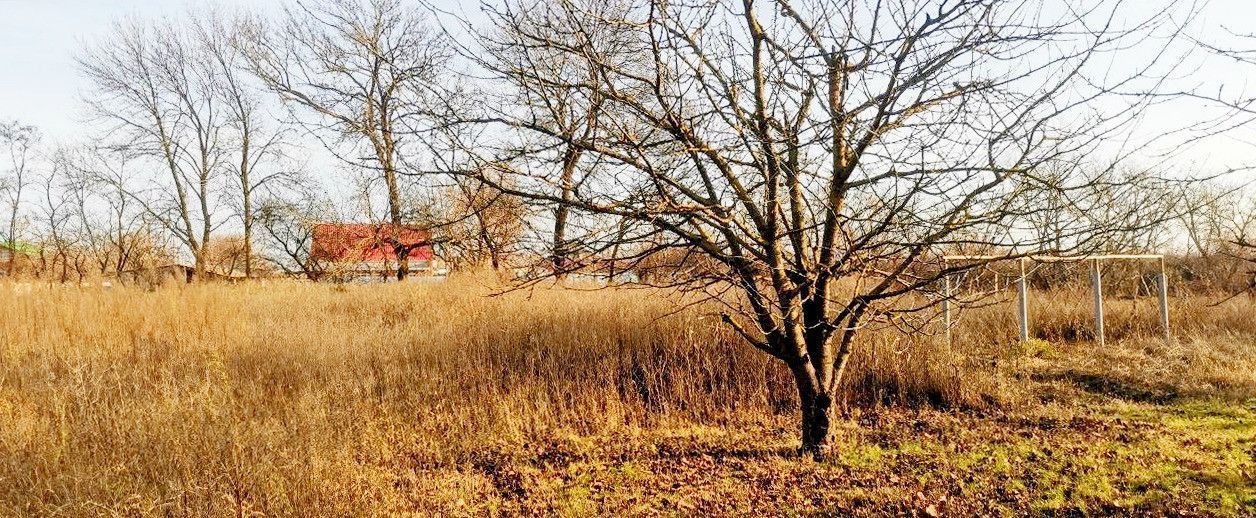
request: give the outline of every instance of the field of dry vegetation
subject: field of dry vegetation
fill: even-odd
[[[1173,300],[1176,345],[1159,341],[1154,300],[1109,300],[1109,345],[1101,350],[1087,340],[1090,310],[1086,291],[1039,294],[1033,308],[1039,340],[1016,347],[1014,311],[1009,303],[965,313],[950,349],[935,337],[880,331],[864,335],[849,375],[835,458],[821,463],[796,457],[796,392],[788,373],[726,332],[699,307],[681,310],[666,292],[624,289],[599,291],[541,288],[486,298],[492,290],[477,279],[453,279],[445,283],[345,286],[273,282],[241,285],[178,286],[154,291],[0,286],[0,505],[2,515],[288,515],[743,514],[754,510],[774,514],[1152,514],[1253,515],[1256,509],[1256,302],[1243,296],[1213,308],[1202,297]]]

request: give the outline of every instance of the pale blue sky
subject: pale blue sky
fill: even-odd
[[[188,9],[209,5],[207,0],[0,0],[0,119],[16,119],[40,127],[49,140],[67,142],[77,140],[87,132],[81,122],[80,90],[83,83],[77,72],[74,55],[81,45],[105,34],[113,21],[132,15],[150,17],[167,15],[176,16]],[[1256,33],[1256,0],[1213,0],[1207,5],[1201,25],[1202,33],[1222,45],[1235,40],[1224,36],[1223,26],[1240,33]],[[1200,147],[1197,163],[1231,165],[1236,161],[1256,163],[1256,150],[1249,135],[1236,135],[1231,138],[1217,139]],[[1216,61],[1186,80],[1196,84],[1226,84],[1227,92],[1245,91],[1256,94],[1256,69],[1235,67],[1226,62]],[[216,5],[266,12],[277,11],[283,0],[217,0]],[[478,0],[462,3],[462,9],[474,11]],[[459,10],[459,1],[449,0],[440,2]],[[1133,6],[1141,0],[1130,0]]]
[[[79,78],[74,55],[83,43],[107,34],[112,22],[131,15],[142,16],[178,15],[188,6],[200,3],[174,0],[0,0],[0,119],[15,119],[38,126],[48,137],[58,140],[72,140],[84,134],[79,122],[81,110],[79,91],[83,81]],[[279,5],[278,0],[223,0],[220,5],[251,6],[265,8]]]
[[[286,2],[277,0],[0,0],[0,120],[16,119],[40,127],[46,135],[56,140],[72,140],[82,136],[80,92],[82,83],[73,56],[83,45],[107,34],[113,22],[132,16],[147,18],[164,16],[177,17],[190,10],[213,6],[276,14]],[[437,0],[437,4],[458,5],[457,0]]]

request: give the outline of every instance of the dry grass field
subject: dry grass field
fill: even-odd
[[[1256,514],[1256,300],[1242,297],[1212,308],[1202,299],[1173,300],[1177,343],[1169,347],[1158,339],[1154,300],[1109,300],[1109,345],[1101,350],[1089,341],[1089,296],[1085,291],[1037,294],[1033,310],[1039,340],[1016,347],[1014,314],[1008,304],[967,312],[949,349],[937,338],[880,331],[865,334],[850,371],[836,458],[823,462],[797,458],[795,391],[787,372],[725,332],[700,307],[679,311],[674,299],[659,291],[534,289],[493,297],[479,280],[456,279],[440,284],[345,286],[280,283],[173,287],[155,291],[0,286],[0,516],[516,515],[521,514],[773,515],[1168,514],[1239,516]]]

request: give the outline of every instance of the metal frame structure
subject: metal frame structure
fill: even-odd
[[[1020,273],[1017,283],[1018,302],[1019,338],[1022,343],[1030,339],[1027,274],[1026,265],[1029,261],[1046,263],[1051,262],[1089,262],[1094,303],[1094,312],[1096,339],[1101,347],[1105,345],[1102,284],[1100,262],[1107,260],[1153,260],[1158,261],[1160,269],[1157,279],[1159,306],[1159,316],[1165,342],[1171,345],[1172,337],[1170,328],[1164,255],[1155,254],[1112,254],[1108,255],[1064,256],[1031,255],[1018,258]],[[950,275],[945,275],[944,280],[943,316],[947,343],[951,344],[952,312],[952,291]],[[1009,259],[1004,256],[964,255],[949,255],[943,257],[944,265],[952,261],[984,261],[991,262]]]

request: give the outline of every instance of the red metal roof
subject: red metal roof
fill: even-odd
[[[407,259],[420,261],[433,259],[433,251],[428,232],[417,227],[386,224],[344,224],[324,223],[314,225],[313,234],[312,257],[320,260],[343,261],[393,261],[397,260],[396,245],[411,248]]]

